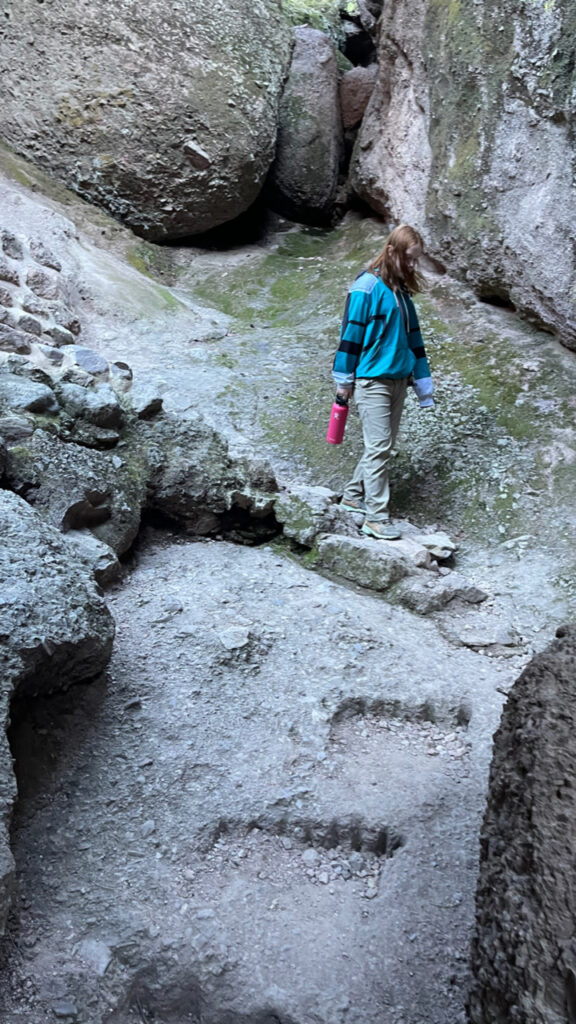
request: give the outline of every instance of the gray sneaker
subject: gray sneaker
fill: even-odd
[[[370,522],[366,521],[362,527],[362,533],[375,539],[390,540],[396,540],[401,538],[401,531],[395,526],[387,522]]]
[[[352,499],[345,501],[343,498],[340,503],[340,507],[345,510],[350,512],[365,513],[366,509],[365,503],[361,500]]]

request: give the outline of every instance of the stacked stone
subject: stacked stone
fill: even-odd
[[[22,354],[30,354],[32,342],[40,341],[47,357],[59,362],[58,355],[52,351],[64,345],[73,345],[82,328],[76,314],[68,308],[62,297],[62,289],[60,281],[61,263],[48,247],[38,240],[29,242],[4,229],[1,235],[2,252],[0,256],[0,351],[16,352]]]

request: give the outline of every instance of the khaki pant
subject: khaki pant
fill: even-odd
[[[407,389],[407,379],[375,378],[361,378],[356,381],[355,397],[362,424],[364,444],[364,453],[344,491],[343,501],[364,500],[366,505],[366,519],[371,522],[386,522],[389,518],[388,506],[390,494],[389,487],[389,460],[397,435]]]

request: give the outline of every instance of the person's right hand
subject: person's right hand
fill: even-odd
[[[348,387],[342,385],[337,387],[336,396],[343,398],[348,401],[351,397],[354,389],[353,385]]]

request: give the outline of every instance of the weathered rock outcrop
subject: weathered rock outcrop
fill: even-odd
[[[74,531],[85,559],[92,553],[97,574],[103,554],[124,555],[136,538],[144,510],[151,510],[199,535],[218,532],[228,514],[240,509],[247,518],[261,519],[271,513],[271,494],[278,485],[265,462],[231,456],[227,443],[198,415],[189,417],[183,422],[173,415],[159,415],[161,399],[152,417],[140,417],[131,402],[129,392],[119,395],[107,384],[96,384],[86,373],[83,385],[65,383],[32,366],[23,356],[20,363],[0,365],[0,427],[6,439],[3,468],[5,485],[28,501],[62,532]],[[104,548],[81,542],[77,531],[88,531]],[[112,564],[105,559],[105,577],[110,578]],[[16,436],[12,435],[14,414],[18,412]],[[43,382],[30,378],[41,373]]]
[[[114,632],[113,620],[88,570],[62,535],[50,525],[20,497],[0,489],[0,519],[2,526],[2,543],[0,547],[0,933],[3,929],[9,907],[13,878],[13,866],[7,840],[7,831],[15,795],[11,757],[5,735],[11,701],[14,695],[27,695],[67,688],[74,683],[95,677],[106,667],[111,651]]]
[[[0,137],[92,202],[104,206],[140,234],[158,240],[198,233],[234,218],[249,207],[258,194],[274,155],[278,99],[289,56],[292,34],[279,6],[272,0],[236,0],[231,4],[168,5],[159,0],[142,4],[134,0],[119,3],[82,1],[72,6],[61,0],[42,5],[26,0],[12,13],[7,10],[3,28],[4,100],[0,114]]]
[[[576,1019],[576,897],[574,887],[574,854],[576,839],[576,627],[561,627],[553,644],[529,664],[512,689],[495,740],[488,804],[482,832],[481,868],[477,896],[477,930],[471,959],[476,982],[470,1000],[470,1020],[475,1024],[573,1024]]]
[[[510,0],[489,0],[467,5],[417,0],[401,5],[385,0],[379,48],[380,76],[359,135],[352,167],[353,188],[376,210],[397,221],[410,221],[424,231],[431,250],[452,270],[464,275],[482,297],[499,302],[510,302],[535,322],[557,331],[560,341],[576,350],[576,320],[572,298],[576,277],[571,231],[576,215],[573,187],[575,14],[570,4],[516,4]]]
[[[324,487],[293,486],[287,491],[281,492],[274,500],[274,510],[285,536],[310,550],[309,563],[369,590],[386,593],[390,602],[404,605],[417,613],[425,615],[444,608],[453,600],[476,604],[486,600],[486,593],[451,570],[445,563],[454,555],[456,547],[447,535],[442,533],[421,531],[408,522],[401,523],[402,540],[377,543],[358,534],[364,515],[352,515],[337,505],[335,494]]]
[[[269,187],[269,198],[272,206],[279,212],[298,221],[322,224],[328,223],[333,213],[338,185],[338,177],[342,153],[342,129],[338,90],[338,70],[333,46],[328,36],[318,30],[303,26],[295,30],[296,41],[289,75],[280,106],[280,118],[276,159],[272,169]]]

